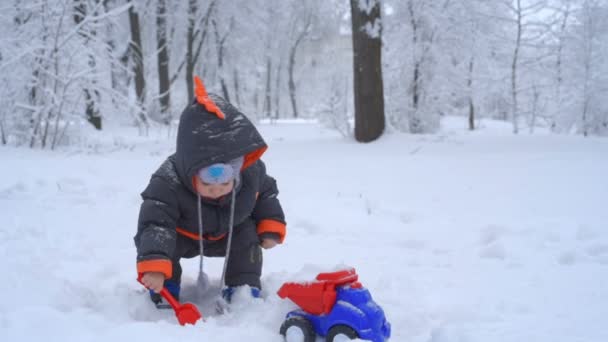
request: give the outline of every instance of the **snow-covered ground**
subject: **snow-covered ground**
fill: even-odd
[[[110,137],[95,147],[56,152],[0,147],[0,271],[0,341],[283,341],[278,333],[283,317],[295,305],[274,295],[284,280],[313,279],[315,273],[347,264],[356,267],[361,280],[384,309],[393,329],[393,342],[519,342],[523,341],[608,342],[608,139],[540,134],[513,136],[489,121],[480,132],[467,133],[461,120],[450,119],[441,134],[424,136],[389,134],[373,144],[358,144],[312,123],[282,123],[259,126],[270,147],[265,157],[269,172],[277,178],[288,223],[288,236],[284,245],[265,252],[263,299],[237,304],[224,316],[211,316],[212,307],[205,303],[199,307],[208,320],[195,326],[180,327],[170,311],[157,312],[135,280],[135,251],[132,240],[135,231],[141,193],[151,174],[174,146],[166,136],[149,139]],[[184,261],[184,297],[194,300],[197,260]],[[217,285],[221,271],[222,259],[207,259],[208,273]]]

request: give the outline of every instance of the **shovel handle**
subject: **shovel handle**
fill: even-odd
[[[166,287],[163,287],[161,291],[160,290],[160,295],[167,300],[167,301],[175,311],[177,311],[181,305],[173,296],[167,289]],[[142,285],[147,288],[143,283],[142,280],[143,274],[139,274],[137,280]]]
[[[162,287],[164,288],[160,291],[160,295],[167,300],[167,301],[176,312],[181,306],[181,305],[167,289],[166,287]]]

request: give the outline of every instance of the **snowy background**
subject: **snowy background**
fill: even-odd
[[[608,139],[544,134],[512,136],[510,124],[482,120],[479,131],[467,132],[464,120],[446,118],[438,134],[416,136],[391,133],[372,144],[360,145],[314,123],[278,123],[258,126],[270,146],[264,158],[270,174],[277,178],[288,223],[286,244],[265,252],[263,300],[237,303],[225,316],[214,316],[208,303],[199,303],[207,322],[181,328],[171,311],[157,312],[136,280],[133,240],[142,191],[154,170],[174,148],[174,140],[163,133],[140,139],[130,128],[114,128],[90,137],[88,147],[72,147],[53,152],[9,147],[0,147],[0,254],[3,278],[0,284],[0,341],[283,341],[278,333],[283,317],[295,305],[275,295],[283,281],[314,278],[315,273],[348,264],[356,268],[362,282],[385,311],[394,331],[392,341],[431,342],[516,342],[525,341],[608,342],[608,241],[606,199],[608,192]],[[194,300],[197,259],[184,262],[184,300]],[[216,286],[221,273],[222,259],[207,259],[208,272]]]
[[[511,123],[513,132],[527,133],[546,128],[554,133],[608,136],[608,32],[608,0],[243,0],[239,1],[205,0],[2,0],[0,7],[0,145],[21,146],[49,149],[78,144],[80,138],[89,134],[73,122],[82,122],[101,130],[122,125],[138,125],[140,135],[178,119],[184,107],[193,100],[193,76],[200,76],[210,92],[219,94],[247,114],[251,120],[304,118],[317,119],[351,136],[354,130],[349,123],[355,116],[354,70],[382,70],[382,81],[362,78],[363,82],[383,91],[384,109],[358,109],[365,113],[382,113],[388,129],[404,133],[423,134],[439,133],[439,121],[447,115],[497,120]],[[375,39],[381,27],[381,41],[354,52],[352,32],[369,32]],[[355,66],[354,56],[378,56],[367,60],[372,66]],[[352,13],[369,13],[363,21],[353,20]],[[355,34],[356,40],[365,36]]]

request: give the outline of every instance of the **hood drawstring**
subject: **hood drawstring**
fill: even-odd
[[[197,280],[198,287],[197,287],[201,294],[205,293],[209,287],[209,280],[207,274],[204,273],[203,262],[204,251],[203,234],[202,207],[201,209],[201,198],[200,194],[197,194],[197,201],[198,223],[199,252],[200,253],[199,260],[199,272]]]
[[[223,268],[221,279],[221,289],[223,290],[226,286],[225,279],[227,268],[231,247],[233,232],[234,219],[235,207],[236,189],[239,182],[238,176],[235,180],[235,184],[233,188],[231,196],[230,213],[227,245],[226,246],[226,253]]]
[[[233,231],[236,196],[236,189],[239,183],[239,179],[238,176],[235,180],[235,184],[231,193],[230,213],[228,231],[228,238],[226,248],[226,252],[220,284],[220,291],[224,289],[226,286],[225,280],[228,262],[231,249]],[[197,194],[198,227],[199,247],[200,256],[199,257],[199,284],[202,283],[200,279],[204,279],[207,284],[208,284],[207,276],[203,270],[204,245],[203,238],[203,225],[201,201],[202,201],[201,195]]]
[[[203,244],[203,232],[202,213],[201,202],[201,198],[200,194],[197,194],[197,201],[198,223],[198,228],[199,246],[199,250],[201,258],[200,257],[199,268],[199,272],[202,272],[203,268],[203,257],[202,259],[204,249]]]

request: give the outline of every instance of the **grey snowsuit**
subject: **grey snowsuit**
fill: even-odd
[[[182,112],[178,129],[176,153],[170,156],[152,176],[148,185],[141,195],[143,199],[140,211],[137,233],[134,238],[137,249],[137,269],[139,274],[147,272],[162,272],[169,279],[179,283],[181,276],[180,258],[191,258],[199,255],[199,214],[197,204],[198,198],[193,181],[199,169],[220,162],[226,162],[241,156],[245,157],[236,191],[233,238],[226,274],[226,286],[248,285],[261,288],[262,253],[259,244],[261,238],[273,238],[282,243],[286,233],[285,217],[277,196],[278,192],[275,180],[267,175],[264,163],[259,159],[267,147],[259,132],[246,116],[219,96],[208,96],[226,116],[223,120],[195,101]],[[217,200],[201,199],[201,213],[204,250],[205,256],[224,256],[229,226],[231,196],[229,194]]]

